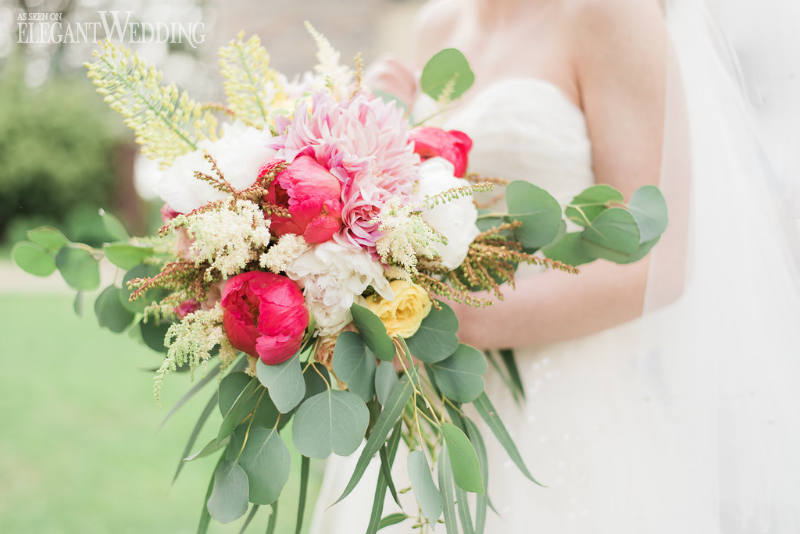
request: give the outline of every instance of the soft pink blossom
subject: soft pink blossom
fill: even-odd
[[[441,157],[453,163],[455,177],[463,177],[466,172],[468,161],[468,155],[473,143],[470,137],[465,133],[458,130],[447,131],[434,127],[420,127],[410,131],[410,138],[414,143],[414,150],[423,160],[434,157]]]

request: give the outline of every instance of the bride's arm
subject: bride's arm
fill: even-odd
[[[662,15],[655,1],[631,0],[579,0],[565,4],[578,5],[567,16],[565,30],[571,48],[570,52],[593,147],[594,170],[597,183],[606,183],[620,189],[627,198],[639,187],[646,184],[657,184],[660,172],[665,99],[666,53],[666,30]],[[484,309],[455,306],[461,322],[460,334],[464,342],[483,348],[526,346],[564,340],[590,334],[638,317],[642,312],[649,263],[647,259],[632,265],[616,265],[601,260],[583,267],[578,276],[549,272],[519,280],[516,290],[506,289],[504,301]]]

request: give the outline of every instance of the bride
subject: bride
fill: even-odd
[[[651,256],[630,266],[599,262],[582,267],[579,281],[563,273],[526,271],[502,302],[480,311],[456,305],[464,342],[483,349],[514,348],[527,395],[516,405],[498,375],[488,374],[487,388],[535,477],[546,487],[534,485],[518,472],[499,445],[489,439],[489,495],[497,514],[489,513],[486,533],[772,533],[797,532],[800,527],[800,466],[791,453],[800,442],[791,413],[800,366],[789,355],[795,345],[798,310],[796,280],[779,213],[760,179],[765,174],[754,141],[749,138],[745,108],[694,2],[646,0],[436,0],[423,7],[414,38],[419,50],[414,70],[388,60],[372,68],[373,84],[414,104],[420,63],[442,48],[457,47],[467,56],[476,75],[476,84],[439,125],[467,132],[474,140],[468,170],[484,175],[532,181],[565,202],[593,183],[611,184],[628,197],[643,184],[660,185],[670,205],[670,228]],[[347,481],[354,459],[330,459],[311,531],[315,534],[357,533],[365,531],[378,466],[347,499],[329,508]],[[395,465],[397,489],[407,485],[403,465]],[[407,494],[402,507],[414,515],[417,503]],[[381,532],[411,532],[409,521]],[[384,514],[395,511],[389,496]]]

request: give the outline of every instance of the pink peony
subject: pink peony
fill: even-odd
[[[454,176],[463,177],[466,172],[468,161],[468,154],[473,144],[471,138],[463,132],[456,130],[447,131],[433,127],[420,127],[410,131],[410,140],[414,142],[414,150],[423,160],[433,157],[441,157],[451,162],[455,169]]]
[[[178,306],[173,309],[178,318],[182,320],[183,319],[190,314],[200,309],[199,303],[194,299],[189,299],[181,302]]]
[[[266,272],[252,271],[236,275],[228,281],[223,291],[221,304],[224,310],[223,325],[228,338],[234,347],[262,360],[265,364],[272,365],[281,363],[292,357],[300,348],[305,330],[309,322],[309,316],[302,293],[297,285],[286,277]]]
[[[291,218],[272,216],[270,229],[273,234],[278,236],[290,233],[303,236],[308,243],[313,244],[328,241],[341,228],[341,186],[337,178],[309,156],[301,155],[290,164],[287,169],[279,174],[270,186],[266,199],[270,203],[288,208]],[[275,163],[271,162],[262,167],[260,174],[267,172]]]
[[[180,213],[173,209],[167,204],[165,202],[160,209],[160,212],[162,223],[167,223],[180,214]]]
[[[278,128],[281,133],[273,148],[277,148],[279,156],[290,162],[300,154],[310,156],[337,178],[341,182],[342,229],[335,237],[337,241],[353,244],[373,252],[380,234],[375,217],[388,198],[410,194],[417,176],[418,157],[414,154],[408,138],[408,124],[401,109],[380,99],[361,93],[346,101],[338,102],[327,91],[314,94],[310,109],[301,105],[290,119],[279,120]]]

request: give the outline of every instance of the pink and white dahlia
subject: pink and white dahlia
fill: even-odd
[[[309,155],[340,180],[342,187],[341,194],[343,227],[335,237],[337,241],[356,245],[372,252],[381,234],[377,217],[388,198],[408,196],[418,175],[416,165],[419,161],[408,138],[409,127],[400,109],[393,104],[361,93],[346,101],[338,102],[328,92],[317,92],[310,103],[300,105],[292,118],[279,121],[278,128],[281,133],[274,147],[278,150],[278,157],[290,162],[300,155]]]

